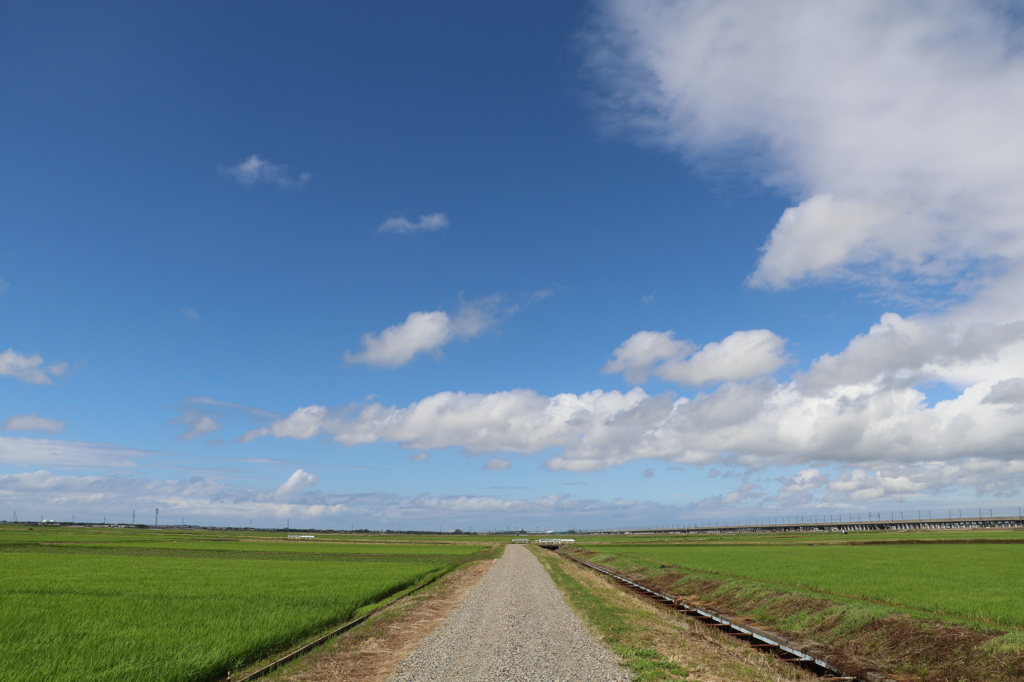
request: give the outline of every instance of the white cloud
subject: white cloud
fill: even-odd
[[[186,307],[181,310],[181,313],[188,319],[195,322],[199,322],[200,318],[199,314],[191,307]]]
[[[415,450],[459,447],[471,454],[489,452],[539,453],[552,448],[559,451],[547,461],[547,467],[577,471],[602,469],[638,459],[663,460],[683,464],[708,464],[725,460],[749,467],[802,464],[819,461],[853,465],[880,461],[907,464],[977,456],[1009,461],[1024,458],[1024,427],[1017,404],[1005,404],[1014,395],[1002,377],[1024,376],[1024,345],[1013,332],[989,326],[939,335],[938,343],[927,333],[915,337],[913,324],[904,330],[902,318],[886,316],[873,332],[854,340],[842,354],[821,356],[808,371],[785,383],[767,377],[748,383],[725,382],[712,392],[691,399],[648,394],[641,389],[546,396],[524,389],[487,394],[438,393],[399,409],[371,402],[336,411],[310,405],[247,435],[249,439],[267,435],[305,439],[323,435],[348,446],[387,440]],[[936,378],[968,377],[961,396],[930,405],[914,384]]]
[[[419,354],[426,353],[438,354],[443,346],[456,339],[470,339],[478,336],[490,327],[498,323],[500,313],[510,314],[516,310],[515,306],[499,312],[500,297],[492,296],[484,299],[464,303],[455,315],[440,311],[410,313],[403,323],[389,327],[376,334],[370,333],[364,334],[361,340],[364,351],[354,354],[346,351],[344,356],[346,361],[353,364],[365,364],[379,367],[396,368],[407,363]]]
[[[750,500],[754,500],[762,498],[764,494],[760,487],[753,483],[748,482],[740,485],[736,490],[724,495],[717,495],[702,499],[693,505],[698,508],[714,508],[723,506],[734,505]]]
[[[509,460],[503,458],[493,457],[484,465],[484,469],[489,470],[503,470],[511,468],[512,464]]]
[[[4,294],[9,288],[9,283],[0,276],[0,295]]]
[[[195,411],[188,411],[170,423],[183,424],[191,427],[187,432],[183,433],[178,436],[178,440],[190,440],[216,431],[221,428],[221,424],[211,417]]]
[[[911,386],[930,380],[940,379],[956,385],[969,386],[981,380],[997,379],[1008,371],[1024,375],[1024,322],[958,324],[942,319],[916,318],[907,319],[893,313],[887,313],[865,334],[854,338],[842,352],[835,356],[826,354],[814,360],[808,371],[796,377],[805,391],[826,390],[837,386],[870,384]]]
[[[241,184],[247,186],[251,186],[258,182],[264,182],[275,184],[280,188],[295,188],[304,186],[312,177],[310,172],[302,172],[297,178],[293,178],[288,174],[288,164],[275,164],[261,158],[256,153],[233,166],[221,169],[222,173],[233,178]]]
[[[749,282],[756,286],[783,288],[805,279],[907,273],[952,282],[993,258],[1019,266],[1024,256],[1024,157],[1016,152],[1024,143],[1024,129],[1019,114],[1024,106],[1024,52],[1020,51],[1015,23],[1003,15],[1000,3],[939,1],[926,3],[789,1],[770,3],[748,0],[670,2],[659,0],[608,0],[590,37],[590,64],[605,89],[608,121],[640,132],[650,142],[683,150],[688,158],[707,161],[716,150],[730,160],[750,159],[749,168],[766,182],[794,193],[800,202],[782,215]]]
[[[19,415],[12,416],[5,420],[2,426],[3,430],[10,431],[44,431],[53,434],[60,432],[66,428],[66,423],[61,420],[44,418],[33,414]]]
[[[630,383],[642,383],[652,374],[663,379],[686,385],[699,385],[716,381],[745,380],[772,373],[786,362],[784,351],[785,340],[766,330],[735,331],[720,342],[709,343],[699,350],[690,340],[674,340],[674,332],[638,332],[613,351],[614,359],[608,361],[603,369],[604,373],[621,372]]]
[[[408,457],[409,460],[415,462],[421,462],[429,460],[429,453],[425,452],[421,452]]]
[[[137,465],[135,460],[152,456],[153,452],[129,448],[117,445],[57,440],[41,438],[9,437],[0,436],[0,463],[18,466],[46,466],[72,468],[81,467],[133,467]]]
[[[403,216],[394,216],[388,219],[378,226],[378,231],[383,232],[405,233],[416,232],[432,232],[449,227],[449,221],[444,213],[436,212],[420,216],[418,222],[411,222]]]
[[[273,499],[280,500],[287,500],[292,499],[311,488],[318,482],[319,478],[300,469],[295,470],[286,481],[273,491],[272,495]]]
[[[983,403],[1006,404],[1017,404],[1024,403],[1024,378],[1017,377],[1000,381],[993,385],[989,392],[982,401]]]
[[[22,355],[9,348],[0,354],[0,376],[11,376],[25,382],[39,385],[52,384],[51,376],[60,376],[67,372],[68,367],[67,363],[59,362],[43,367],[43,358],[37,354],[29,356]]]

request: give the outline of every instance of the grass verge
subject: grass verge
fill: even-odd
[[[571,606],[593,633],[605,641],[640,682],[655,682],[663,680],[688,680],[692,682],[776,682],[786,680],[815,680],[814,676],[793,668],[686,617],[655,605],[623,590],[606,577],[574,564],[552,552],[533,549]]]

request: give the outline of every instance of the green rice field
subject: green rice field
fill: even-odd
[[[790,536],[789,544],[781,545],[783,534],[774,535],[770,542],[758,541],[757,536],[745,536],[747,543],[694,542],[670,544],[663,542],[616,544],[587,544],[587,549],[717,576],[750,579],[785,588],[796,588],[922,610],[943,615],[1005,625],[1024,626],[1024,544],[990,536],[994,542],[951,542],[918,542],[889,533],[886,539],[903,541],[861,544],[878,538],[858,537],[824,544]],[[1005,534],[1020,540],[1022,534]]]
[[[7,682],[93,680],[116,682],[132,680],[191,681],[223,679],[225,674],[293,646],[353,617],[360,611],[405,589],[442,574],[491,544],[398,542],[287,541],[282,534],[233,540],[230,534],[181,533],[172,539],[165,531],[0,528],[0,652],[0,680]]]

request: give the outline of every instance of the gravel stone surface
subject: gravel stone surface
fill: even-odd
[[[449,618],[408,658],[399,665],[398,671],[387,682],[434,682],[438,681],[483,682],[628,682],[633,675],[619,665],[619,659],[607,646],[593,638],[565,602],[561,593],[534,555],[524,546],[508,545],[503,556],[466,596]]]

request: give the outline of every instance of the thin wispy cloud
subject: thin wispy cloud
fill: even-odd
[[[66,428],[66,424],[63,420],[52,419],[41,417],[33,414],[11,416],[2,423],[2,429],[6,431],[40,431],[53,434],[58,433]]]
[[[312,177],[312,173],[304,172],[295,177],[290,176],[288,164],[275,164],[254,154],[233,166],[220,168],[221,173],[234,179],[240,184],[247,186],[252,186],[258,183],[267,183],[276,185],[282,189],[303,187]]]
[[[158,453],[111,444],[66,441],[43,438],[9,437],[0,436],[0,463],[18,466],[46,466],[66,468],[133,467],[138,465],[137,461]]]
[[[191,440],[218,431],[222,425],[210,416],[193,411],[190,411],[185,413],[177,419],[172,421],[172,423],[188,425],[190,428],[186,431],[178,436],[178,440]]]
[[[394,216],[386,220],[378,226],[377,230],[381,232],[388,232],[401,234],[415,232],[431,232],[440,230],[449,227],[449,221],[444,213],[436,212],[420,216],[418,221],[414,222],[409,220],[403,216]]]
[[[181,314],[186,318],[194,322],[199,322],[200,318],[199,314],[191,307],[186,307],[181,310]]]
[[[246,405],[218,400],[205,396],[195,396],[187,399],[187,402],[196,405],[206,406],[210,408],[231,411],[236,411],[260,419],[275,419],[282,416],[278,413]]]

